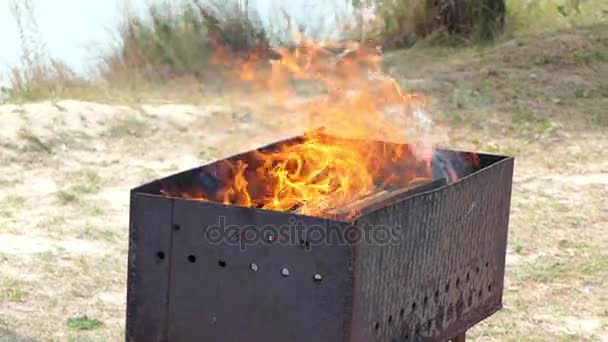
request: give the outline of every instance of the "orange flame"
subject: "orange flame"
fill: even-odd
[[[296,49],[261,50],[252,52],[243,59],[233,55],[226,49],[218,45],[211,62],[239,71],[234,81],[247,86],[261,96],[270,95],[276,104],[287,108],[289,101],[298,98],[298,93],[307,87],[321,85],[322,91],[316,97],[309,96],[307,101],[290,107],[290,111],[301,113],[318,126],[323,126],[342,135],[366,140],[333,140],[315,131],[307,133],[302,141],[294,144],[286,144],[271,152],[256,151],[252,160],[229,161],[221,179],[222,187],[212,196],[206,196],[201,192],[176,193],[169,191],[165,193],[193,199],[218,201],[229,204],[283,211],[296,211],[310,215],[323,215],[329,210],[347,205],[366,195],[392,184],[406,186],[430,180],[432,151],[422,148],[417,151],[406,151],[406,147],[389,148],[370,143],[369,139],[373,137],[425,147],[424,141],[420,139],[423,130],[417,123],[412,113],[426,104],[422,95],[404,93],[394,79],[381,72],[382,57],[377,49],[351,42],[342,47],[322,42],[300,41]],[[407,165],[405,172],[399,165]]]

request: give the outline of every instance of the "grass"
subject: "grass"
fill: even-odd
[[[535,34],[563,29],[592,25],[606,21],[608,16],[608,6],[603,0],[538,0],[534,1],[512,0],[507,0],[507,5],[509,9],[509,13],[507,17],[507,25],[508,33],[515,35],[534,33]]]
[[[378,0],[373,1],[379,9],[378,18],[374,27],[371,31],[371,36],[380,41],[386,48],[405,47],[416,45],[441,44],[475,45],[487,43],[499,39],[504,40],[524,34],[547,32],[596,24],[608,21],[608,5],[602,0],[506,0],[506,13],[501,14],[501,6],[496,7],[496,1],[491,1],[480,10],[468,3],[480,3],[481,1],[466,2],[458,5],[467,7],[459,13],[470,11],[480,13],[470,21],[463,20],[463,25],[454,27],[436,22],[437,18],[442,16],[442,12],[436,12],[428,6],[428,2],[421,0]]]
[[[67,325],[70,329],[78,331],[88,331],[97,329],[103,326],[103,324],[99,319],[91,318],[86,315],[71,317],[67,319]]]
[[[0,301],[7,302],[23,302],[28,295],[28,293],[18,288],[11,287],[5,288],[7,287],[0,289]]]
[[[82,203],[86,194],[87,195],[94,194],[100,190],[102,181],[99,175],[93,170],[87,168],[68,174],[66,178],[70,180],[70,185],[67,189],[58,191],[56,194],[58,201],[63,205]],[[96,214],[96,211],[92,212]]]
[[[216,45],[221,45],[234,53],[269,46],[269,39],[255,10],[241,8],[236,1],[203,0],[184,0],[177,2],[162,2],[148,4],[148,13],[142,15],[127,11],[123,22],[116,29],[119,39],[112,50],[102,57],[94,73],[99,77],[90,77],[86,80],[72,71],[69,67],[51,56],[38,28],[35,6],[31,0],[10,0],[10,6],[18,27],[22,52],[21,64],[12,68],[9,74],[10,86],[0,89],[0,102],[22,103],[46,99],[76,98],[83,99],[99,99],[119,101],[137,101],[137,96],[143,92],[157,92],[162,94],[172,90],[175,82],[185,88],[210,78],[207,88],[216,84],[217,73],[210,73],[209,63]]]
[[[147,97],[163,98],[180,96],[183,100],[197,102],[200,98],[202,89],[213,92],[219,87],[217,79],[226,73],[216,66],[208,67],[215,47],[218,43],[236,53],[285,41],[285,32],[276,32],[276,28],[263,26],[256,11],[252,8],[244,10],[233,1],[201,0],[183,0],[179,2],[150,4],[145,17],[127,11],[122,24],[116,28],[119,40],[97,67],[98,78],[84,80],[59,61],[54,60],[48,51],[37,28],[35,8],[30,1],[22,2],[11,0],[14,15],[19,27],[23,53],[22,64],[14,68],[10,75],[11,86],[2,90],[4,101],[21,103],[43,99],[75,98],[108,102],[140,103]],[[386,47],[412,46],[416,47],[440,44],[478,46],[489,39],[503,41],[527,35],[592,25],[608,22],[608,5],[602,0],[506,0],[507,10],[504,33],[500,34],[483,20],[464,32],[446,37],[442,29],[433,28],[431,23],[434,15],[428,12],[425,0],[376,0],[379,12],[369,29],[368,38],[379,41]],[[605,52],[577,52],[572,57],[579,63],[587,64],[606,57]],[[595,90],[580,89],[575,93],[582,98],[605,93],[605,89]],[[497,77],[501,71],[495,69],[487,71],[488,77]],[[287,16],[288,27],[297,23]]]
[[[190,0],[173,3],[149,4],[147,15],[152,19],[148,20],[134,14],[127,14],[122,26],[119,30],[120,42],[115,50],[111,51],[100,66],[102,78],[111,84],[126,85],[137,88],[146,87],[150,84],[160,84],[175,80],[191,83],[204,82],[206,88],[213,86],[218,75],[215,71],[218,67],[208,68],[218,45],[232,52],[241,52],[269,46],[269,38],[258,17],[257,12],[251,9],[244,9],[235,1],[228,2],[212,0],[200,1]]]
[[[0,218],[10,219],[14,217],[16,212],[17,212],[19,207],[23,205],[26,200],[27,199],[19,195],[8,195],[1,199],[3,200],[0,203]]]
[[[109,128],[107,132],[108,136],[114,138],[123,138],[131,136],[132,137],[141,138],[148,133],[150,128],[149,124],[145,120],[132,116],[128,116],[115,121],[114,121]]]
[[[31,151],[44,153],[49,154],[53,153],[51,146],[47,143],[43,141],[37,136],[28,129],[23,127],[19,132],[19,138],[25,140],[27,144],[27,149]]]

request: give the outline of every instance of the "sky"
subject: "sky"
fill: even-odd
[[[123,18],[127,2],[130,9],[144,13],[147,4],[156,0],[28,0],[33,4],[39,35],[29,34],[29,40],[37,42],[36,46],[43,46],[52,57],[62,61],[79,73],[86,73],[107,48],[117,42],[116,29]],[[277,9],[282,7],[297,20],[318,24],[327,31],[333,20],[327,13],[336,8],[347,12],[346,0],[249,0],[250,5],[258,9],[263,21],[268,25],[276,21]],[[18,65],[21,55],[21,41],[19,31],[10,4],[15,1],[24,4],[27,0],[0,0],[0,84],[6,84],[6,73],[10,66]]]
[[[35,12],[35,16],[38,26],[39,37],[30,34],[30,39],[43,43],[52,56],[65,62],[78,71],[84,71],[91,60],[99,56],[102,48],[107,48],[112,41],[111,29],[116,26],[120,19],[120,6],[116,1],[90,0],[32,0]],[[21,56],[21,41],[18,28],[9,4],[14,0],[0,0],[0,37],[2,45],[0,52],[0,70],[4,71],[10,66],[17,64]]]

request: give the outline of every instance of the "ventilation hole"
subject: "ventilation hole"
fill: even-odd
[[[405,313],[405,309],[401,308],[399,313],[400,317],[403,317]]]
[[[420,326],[417,326],[415,330],[415,335],[420,335],[420,330],[421,330]]]
[[[374,326],[374,330],[377,331],[379,330],[379,322],[375,322]]]
[[[414,301],[412,304],[412,312],[416,311],[417,305],[416,301],[415,303]]]
[[[189,255],[188,257],[188,261],[191,263],[195,263],[196,261],[196,256],[192,255]]]
[[[450,284],[448,281],[445,286],[445,291],[447,294],[450,290]]]
[[[460,285],[460,278],[458,277],[456,281],[456,287],[459,287]]]
[[[164,260],[165,258],[165,253],[162,251],[158,251],[156,255],[159,260]]]
[[[476,267],[476,274],[479,274],[480,270],[480,268],[478,267]]]
[[[393,319],[393,317],[391,314],[388,319],[388,323],[391,324]]]
[[[486,268],[490,267],[489,266],[489,262],[486,262],[485,265]]]
[[[181,226],[177,224],[174,224],[173,226],[173,230],[175,231],[179,231],[181,228]]]
[[[409,340],[409,334],[407,334],[404,336],[404,340],[407,341]]]
[[[310,242],[311,241],[304,240],[300,240],[300,245],[304,247],[305,250],[310,250],[311,245]]]
[[[492,285],[490,285],[492,284],[488,285],[488,292],[491,292],[492,290]]]
[[[425,296],[424,299],[423,304],[426,306],[428,302],[428,296]]]
[[[435,295],[435,300],[438,301],[439,299],[439,290],[436,290]]]
[[[478,293],[478,297],[481,298],[482,298],[483,292],[481,288]]]
[[[218,261],[218,265],[223,268],[225,268],[227,265],[226,261],[221,259],[219,260]]]
[[[466,282],[468,283],[470,280],[470,273],[467,272],[466,277]]]

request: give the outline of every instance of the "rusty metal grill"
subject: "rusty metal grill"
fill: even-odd
[[[461,336],[469,328],[501,308],[513,167],[513,158],[480,154],[480,167],[453,184],[437,182],[390,197],[362,210],[360,215],[353,221],[316,217],[160,196],[161,184],[189,184],[210,165],[187,171],[138,187],[131,192],[130,232],[126,340],[132,341],[446,341]],[[303,235],[288,243],[254,243],[245,247],[239,242],[245,229],[264,232],[266,227],[293,227],[295,221]],[[374,243],[361,238],[370,227],[383,227],[397,240],[390,243]],[[213,241],[209,237],[209,227],[217,227],[219,218],[223,218],[225,227],[237,227],[227,240]],[[347,239],[312,244],[310,236],[331,232],[348,232]],[[462,152],[444,151],[455,155]]]

